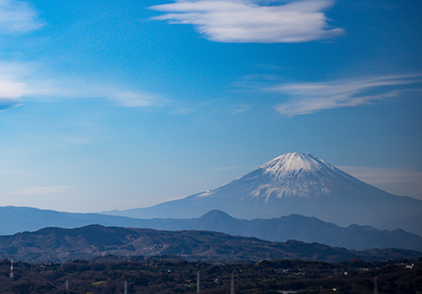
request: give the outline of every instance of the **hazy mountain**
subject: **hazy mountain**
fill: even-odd
[[[5,231],[9,234],[25,231],[33,231],[41,228],[55,226],[53,227],[73,228],[93,224],[99,224],[109,226],[116,226],[146,228],[175,231],[180,230],[206,230],[226,233],[234,235],[259,238],[265,240],[283,242],[290,239],[307,242],[315,242],[328,245],[360,250],[376,248],[398,248],[422,251],[422,237],[398,229],[393,231],[380,230],[367,226],[352,225],[346,228],[322,221],[317,218],[297,215],[284,216],[279,218],[247,220],[234,218],[221,211],[211,211],[199,218],[189,219],[134,219],[123,217],[92,214],[67,213],[23,207],[0,207],[0,214],[2,218],[0,229],[1,235]]]
[[[0,227],[0,235],[9,235],[25,231],[33,231],[48,227],[74,228],[93,224],[97,224],[107,226],[138,227],[149,228],[160,224],[160,220],[144,220],[118,216],[114,216],[92,213],[73,213],[61,212],[50,210],[44,210],[27,207],[20,207],[9,206],[5,207],[0,207],[0,214],[1,218]],[[189,220],[178,220],[179,227],[185,222],[189,222]],[[177,230],[176,226],[173,230]]]
[[[108,212],[108,214],[140,218],[181,218],[198,217],[213,209],[221,210],[235,217],[249,219],[279,217],[292,214],[318,217],[322,220],[332,222],[342,226],[347,226],[355,223],[361,225],[370,225],[380,228],[394,229],[399,228],[422,235],[422,201],[413,198],[393,195],[361,181],[331,165],[309,154],[293,153],[286,153],[266,163],[257,169],[221,187],[181,199],[162,203],[151,207]],[[402,220],[409,217],[421,221],[413,222]]]
[[[218,231],[230,234],[251,237],[255,237],[265,240],[283,242],[290,239],[307,242],[315,242],[332,246],[361,250],[373,248],[397,248],[410,249],[422,251],[422,239],[420,236],[406,232],[400,229],[392,231],[384,230],[378,230],[372,227],[368,226],[351,225],[346,228],[322,221],[314,217],[307,217],[294,214],[278,218],[266,219],[244,220],[234,218],[220,211],[215,210],[203,215],[194,222],[190,229]]]
[[[0,236],[0,258],[8,258],[13,254],[16,260],[29,262],[60,261],[78,259],[88,259],[98,256],[112,255],[127,256],[176,255],[190,260],[225,261],[229,259],[233,261],[257,261],[269,258],[279,260],[284,258],[293,259],[335,261],[342,261],[357,258],[369,261],[395,259],[418,259],[422,254],[421,252],[408,250],[391,249],[360,251],[350,251],[344,248],[336,248],[314,243],[310,244],[297,241],[289,241],[284,243],[264,241],[255,238],[235,237],[221,233],[202,231],[180,231],[176,232],[99,226],[95,225],[75,229],[47,228],[34,232],[19,233],[11,236]]]

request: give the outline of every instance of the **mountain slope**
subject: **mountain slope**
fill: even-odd
[[[293,153],[286,153],[266,163],[257,169],[225,185],[209,191],[192,195],[182,199],[162,203],[151,207],[109,212],[109,214],[140,218],[184,218],[198,217],[210,210],[217,209],[225,212],[235,217],[249,219],[278,217],[291,214],[298,214],[317,217],[325,221],[333,222],[342,226],[347,226],[352,224],[369,225],[392,229],[400,228],[394,221],[411,215],[421,220],[418,224],[402,222],[406,226],[401,228],[411,232],[422,235],[422,202],[413,198],[393,195],[363,182],[353,177],[331,165],[309,154]]]
[[[14,234],[18,232],[29,231],[33,231],[48,227],[74,228],[88,225],[97,224],[107,226],[138,227],[149,228],[158,225],[164,221],[167,230],[176,230],[186,222],[191,220],[178,220],[178,225],[175,226],[167,220],[144,220],[126,217],[107,215],[92,213],[71,213],[48,210],[44,210],[28,207],[21,207],[7,206],[5,207],[0,207],[0,214],[1,218],[0,227],[0,235],[7,235]]]

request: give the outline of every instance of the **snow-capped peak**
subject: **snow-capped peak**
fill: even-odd
[[[287,153],[280,156],[266,163],[260,167],[267,174],[271,174],[277,177],[282,176],[289,174],[295,174],[300,171],[307,172],[311,172],[316,171],[327,168],[334,170],[335,168],[322,160],[309,154],[305,154],[299,153],[293,152],[295,153]]]
[[[265,198],[266,203],[271,198],[294,197],[292,196],[307,197],[311,197],[328,195],[333,186],[346,184],[356,180],[340,170],[320,159],[310,154],[296,153],[286,153],[264,164],[257,169],[225,185],[213,190],[197,195],[197,198],[209,197],[228,187],[232,187],[228,190],[246,190],[243,195],[248,195],[254,197],[260,197]]]

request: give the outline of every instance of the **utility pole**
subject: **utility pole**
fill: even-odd
[[[374,294],[378,294],[377,278],[378,277],[375,277],[374,280]]]
[[[66,290],[70,289],[69,288],[69,282],[67,278],[65,285]]]
[[[231,289],[230,294],[235,294],[234,285],[234,274],[232,271],[231,280]]]
[[[125,294],[129,293],[127,291],[127,281],[125,281],[124,286],[124,294]]]
[[[197,291],[195,292],[199,293],[200,291],[200,273],[198,269],[197,274]]]
[[[10,273],[9,277],[12,278],[14,278],[13,267],[13,254],[11,257],[11,262]]]

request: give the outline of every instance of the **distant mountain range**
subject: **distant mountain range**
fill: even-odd
[[[259,261],[265,259],[293,259],[335,261],[343,261],[353,259],[361,259],[366,261],[404,259],[417,260],[422,254],[417,251],[398,249],[389,249],[358,251],[350,251],[344,248],[336,248],[315,243],[311,244],[297,241],[288,241],[284,243],[264,241],[255,238],[235,237],[221,233],[201,231],[180,231],[176,232],[112,227],[106,227],[95,225],[75,229],[47,228],[34,232],[19,233],[11,236],[0,236],[0,258],[9,258],[12,254],[16,260],[28,262],[43,262],[62,261],[80,259],[89,259],[100,256],[114,255],[121,256],[142,256],[173,255],[190,260],[196,260],[224,262]]]
[[[209,211],[215,209],[223,211],[237,218],[248,219],[262,218],[266,219],[294,214],[314,217],[343,226],[348,226],[352,224],[365,225],[370,225],[380,229],[395,229],[399,228],[422,236],[422,201],[413,198],[393,195],[361,181],[318,158],[309,154],[293,153],[286,153],[266,163],[255,170],[221,187],[181,199],[162,203],[151,207],[126,210],[105,212],[106,214],[140,218],[197,218]]]
[[[398,248],[422,251],[422,201],[407,197],[396,196],[383,191],[354,178],[320,159],[308,154],[288,153],[276,158],[244,176],[216,189],[194,195],[178,200],[166,202],[152,207],[122,211],[112,211],[107,214],[94,214],[70,213],[22,207],[0,207],[0,235],[13,234],[24,231],[33,231],[46,227],[74,228],[94,224],[123,227],[160,229],[173,231],[188,230],[206,230],[281,242],[291,239],[306,242],[314,242],[351,249]],[[0,247],[8,255],[14,246],[7,249]],[[32,249],[43,256],[42,250]],[[95,249],[96,254],[104,251]],[[385,228],[393,231],[379,230]],[[84,251],[81,246],[78,252]]]
[[[332,246],[363,250],[373,248],[397,248],[410,249],[422,251],[422,239],[420,236],[406,232],[400,229],[392,231],[384,230],[378,230],[372,227],[368,226],[351,225],[346,228],[322,221],[314,217],[307,217],[299,215],[291,215],[278,218],[247,220],[236,219],[220,211],[214,210],[195,220],[189,229],[206,230],[228,233],[229,234],[250,237],[254,237],[265,240],[282,242],[291,239],[307,242],[315,242]]]
[[[215,210],[207,213],[199,218],[187,219],[148,219],[144,220],[124,217],[93,214],[65,213],[61,212],[21,207],[0,207],[0,214],[2,218],[0,225],[0,235],[13,234],[24,231],[34,231],[46,227],[74,228],[94,224],[125,227],[146,228],[175,231],[186,230],[203,230],[221,232],[233,235],[259,238],[265,240],[283,242],[290,239],[306,242],[315,242],[327,245],[362,250],[376,248],[398,248],[422,251],[422,237],[398,229],[393,231],[379,230],[369,226],[352,225],[346,228],[322,221],[317,218],[297,215],[284,216],[279,218],[247,220],[234,218],[223,212]]]

